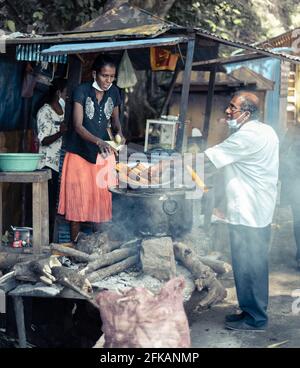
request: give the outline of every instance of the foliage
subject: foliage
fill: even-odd
[[[239,39],[243,41],[252,42],[263,40],[268,36],[273,36],[289,29],[293,26],[292,19],[294,20],[298,4],[298,0],[254,0],[160,0],[128,0],[128,2],[146,9],[161,16],[165,15],[163,10],[169,10],[167,19],[176,23],[187,26],[197,26],[219,34],[224,37]],[[114,3],[120,4],[122,0],[51,0],[0,0],[0,27],[12,31],[30,32],[34,30],[38,32],[71,30],[80,25],[101,14],[104,8],[106,9],[114,5]]]
[[[49,0],[10,0],[0,2],[0,7],[4,8],[5,12],[0,12],[0,28],[4,27],[8,29],[7,25],[7,21],[14,23],[17,30],[23,32],[30,32],[34,29],[36,32],[57,31],[70,30],[83,23],[99,15],[105,2],[104,0],[56,0],[49,2]]]
[[[233,38],[255,42],[257,38],[257,34],[262,34],[262,28],[259,21],[249,3],[245,1],[239,1],[231,0],[221,1],[201,0],[203,1],[186,0],[184,8],[178,1],[174,6],[169,14],[169,19],[177,23],[187,26],[194,26],[202,28],[218,34],[226,38]]]

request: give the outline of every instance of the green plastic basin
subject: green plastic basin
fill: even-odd
[[[0,171],[10,171],[16,172],[33,171],[37,169],[38,167],[39,162],[43,155],[42,154],[32,153],[0,153]]]

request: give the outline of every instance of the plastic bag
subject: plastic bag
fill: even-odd
[[[159,294],[155,295],[145,288],[133,288],[122,293],[111,291],[103,291],[98,294],[97,299],[103,324],[102,329],[104,333],[105,342],[104,347],[107,348],[190,348],[190,334],[189,327],[183,304],[183,297],[184,281],[183,277],[177,277],[167,282],[162,288]]]
[[[122,59],[119,66],[117,86],[120,88],[130,88],[134,86],[137,82],[137,78],[133,67],[128,54],[127,50],[125,50],[123,54]]]

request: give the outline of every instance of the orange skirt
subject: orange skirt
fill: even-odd
[[[64,160],[61,180],[59,202],[58,213],[65,216],[66,220],[80,222],[95,222],[97,223],[110,221],[112,217],[112,196],[108,189],[109,186],[115,186],[116,182],[115,167],[115,158],[113,154],[104,159],[98,154],[96,164],[92,164],[76,154],[67,152]]]

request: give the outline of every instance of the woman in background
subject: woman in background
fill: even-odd
[[[49,88],[48,92],[45,98],[43,106],[39,110],[37,114],[37,127],[39,146],[39,153],[43,154],[39,167],[40,169],[47,168],[51,170],[52,177],[49,183],[49,215],[50,219],[49,223],[50,227],[50,239],[52,238],[56,211],[56,202],[58,190],[59,166],[59,160],[62,141],[62,137],[67,128],[66,124],[64,122],[64,113],[66,93],[66,80],[62,79],[58,79],[53,81]]]

